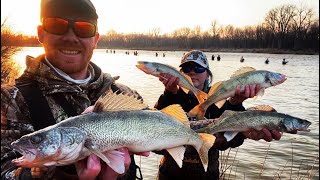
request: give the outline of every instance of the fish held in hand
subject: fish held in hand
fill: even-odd
[[[261,88],[257,95],[262,96],[266,88],[278,85],[282,83],[286,80],[286,76],[282,74],[274,72],[263,70],[257,70],[251,67],[243,67],[233,73],[229,80],[223,81],[218,82],[213,85],[209,91],[207,100],[201,103],[189,111],[188,115],[192,117],[197,117],[198,120],[204,119],[205,112],[211,104],[216,104],[219,109],[229,97],[233,97],[235,95],[236,87],[241,84],[240,92],[244,92],[245,90],[244,86],[246,85],[259,84]]]
[[[190,77],[179,71],[175,68],[169,65],[164,64],[155,62],[139,61],[138,60],[136,67],[141,70],[147,74],[149,74],[158,77],[160,76],[160,73],[167,73],[179,78],[179,82],[178,84],[184,92],[188,93],[188,91],[192,91],[195,95],[196,96],[199,103],[202,103],[207,98],[207,94],[204,92],[195,87],[194,86]]]
[[[250,129],[261,130],[262,128],[266,128],[270,130],[275,129],[284,132],[289,132],[297,130],[298,131],[304,131],[308,132],[311,130],[307,128],[311,125],[311,122],[300,118],[291,116],[286,114],[276,112],[272,107],[267,109],[269,111],[261,110],[256,110],[254,109],[240,112],[238,111],[233,111],[227,110],[217,119],[215,123],[210,124],[206,127],[196,130],[196,132],[200,133],[207,133],[214,134],[220,132],[225,132],[224,137],[229,141],[235,137],[238,132],[248,131]]]
[[[178,105],[169,106],[161,111],[151,110],[146,110],[147,106],[140,100],[134,97],[123,94],[109,93],[99,99],[94,106],[93,112],[71,117],[54,125],[45,128],[23,136],[19,139],[11,143],[12,147],[21,153],[23,156],[17,159],[11,160],[15,165],[24,167],[59,166],[71,164],[93,154],[97,155],[113,169],[120,174],[125,172],[123,152],[117,151],[118,148],[128,148],[128,150],[135,153],[161,150],[166,149],[181,168],[185,150],[184,145],[191,145],[197,149],[205,170],[207,169],[208,159],[208,152],[215,140],[214,136],[210,134],[198,134],[188,127],[188,118],[182,108]]]

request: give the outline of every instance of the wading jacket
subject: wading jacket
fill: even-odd
[[[207,172],[205,172],[199,156],[196,150],[191,146],[187,146],[186,151],[184,156],[182,168],[179,167],[172,157],[168,153],[163,151],[159,153],[164,155],[161,160],[158,175],[158,180],[190,180],[212,180],[219,179],[219,150],[225,150],[231,147],[232,148],[237,147],[243,144],[244,140],[244,136],[240,133],[233,139],[229,142],[226,142],[225,138],[223,137],[221,132],[220,134],[216,134],[217,138],[215,143],[213,147],[209,150],[209,160]],[[176,94],[166,91],[160,96],[156,105],[155,104],[155,108],[160,110],[170,105],[175,104],[180,104],[186,113],[192,109],[198,104],[199,104],[196,98],[193,94],[187,94],[180,89]],[[226,110],[243,111],[246,109],[241,105],[232,105],[227,101],[220,109],[214,104],[209,107],[206,112],[205,117],[211,119],[218,118]],[[190,126],[194,129],[197,129],[197,127]]]
[[[109,90],[128,93],[140,98],[142,97],[136,91],[132,90],[126,86],[115,82],[116,78],[111,77],[108,73],[103,73],[98,66],[91,62],[89,65],[89,69],[91,76],[89,83],[82,85],[76,84],[66,80],[60,76],[46,64],[43,54],[38,57],[34,58],[28,55],[26,61],[27,67],[23,74],[16,81],[15,86],[2,85],[1,88],[1,179],[29,179],[33,178],[46,179],[70,179],[78,179],[75,176],[69,177],[64,173],[77,175],[73,165],[59,167],[37,168],[27,168],[15,167],[10,161],[20,155],[11,150],[10,143],[24,135],[32,132],[47,124],[48,119],[42,119],[35,122],[31,118],[30,104],[25,99],[29,99],[23,95],[20,90],[25,86],[31,86],[36,84],[39,91],[46,104],[37,105],[33,105],[33,113],[44,113],[42,109],[47,103],[48,110],[53,118],[53,123],[57,123],[69,117],[68,113],[63,107],[65,103],[70,105],[75,115],[81,114],[87,107],[93,105],[102,94]],[[128,172],[122,179],[135,179],[136,166],[132,155],[132,163]],[[135,171],[130,175],[130,170]],[[61,96],[64,100],[61,102]],[[34,88],[33,91],[28,93],[34,93]]]

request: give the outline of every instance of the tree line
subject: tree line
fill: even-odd
[[[231,25],[223,26],[218,24],[216,20],[212,21],[208,30],[202,30],[200,26],[192,27],[185,27],[177,29],[170,33],[160,34],[160,28],[155,28],[146,33],[119,33],[113,30],[109,31],[105,34],[100,33],[100,40],[98,44],[98,48],[124,49],[144,49],[165,50],[188,49],[272,49],[295,50],[311,50],[315,52],[319,52],[319,16],[316,17],[314,9],[303,6],[298,7],[290,4],[281,5],[270,10],[266,15],[263,23],[253,26],[248,26],[240,28]],[[12,37],[10,43],[17,46],[36,46],[40,45],[36,36],[27,37],[22,35],[17,35]]]

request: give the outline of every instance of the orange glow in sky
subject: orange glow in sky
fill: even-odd
[[[183,1],[177,0],[115,0],[111,1],[101,0],[91,0],[96,7],[99,16],[98,23],[100,33],[103,34],[112,29],[118,32],[129,33],[129,32],[146,33],[155,28],[160,28],[160,34],[169,33],[179,28],[187,27],[192,28],[196,26],[200,26],[202,30],[208,30],[212,21],[216,20],[218,24],[225,26],[230,24],[236,27],[250,26],[262,23],[268,11],[281,5],[288,4],[293,4],[299,6],[302,4],[309,8],[313,8],[315,12],[315,16],[318,16],[319,10],[319,0],[199,0],[195,1],[185,0]],[[40,0],[1,0],[1,22],[3,22],[4,18],[8,17],[7,23],[11,25],[12,29],[16,32],[32,35],[36,35],[36,27],[40,22],[39,18]]]

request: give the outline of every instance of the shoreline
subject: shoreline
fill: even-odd
[[[263,48],[257,49],[259,48],[247,49],[238,49],[218,48],[208,48],[206,49],[201,48],[197,49],[200,50],[204,52],[219,52],[238,53],[257,53],[276,54],[287,54],[306,55],[319,55],[319,52],[314,50],[297,50],[279,49]],[[137,50],[154,51],[188,51],[192,49],[166,48],[115,48],[101,47],[97,47],[97,49],[117,49],[126,50],[124,49],[130,50],[134,50],[139,51]]]
[[[306,55],[319,55],[319,51],[311,50],[313,49],[298,49],[300,50],[286,49],[266,48],[251,48],[253,49],[241,48],[236,49],[234,48],[193,48],[199,50],[200,50],[204,52],[217,52],[238,53],[256,53],[277,54],[285,54]],[[99,46],[95,49],[114,49],[129,50],[140,51],[138,50],[151,51],[188,51],[193,49],[191,48],[192,49],[178,48],[168,48],[164,47],[154,48],[155,47],[148,48],[122,48],[114,47],[116,48],[103,47]],[[24,47],[42,47],[40,46],[21,46]]]

